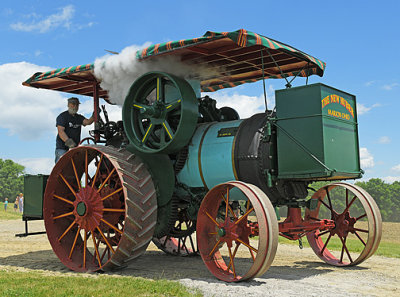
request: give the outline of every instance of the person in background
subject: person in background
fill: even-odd
[[[64,154],[70,149],[75,147],[79,144],[81,135],[81,127],[92,124],[94,121],[93,114],[88,120],[82,115],[77,113],[79,109],[79,99],[75,97],[68,98],[68,110],[64,111],[58,116],[56,120],[56,124],[58,132],[56,140],[55,161],[56,164],[60,157]]]
[[[8,202],[8,198],[5,198],[4,206],[4,210],[7,211]]]
[[[14,212],[17,212],[18,210],[18,206],[19,196],[17,196],[14,203]]]
[[[20,193],[19,196],[19,210],[21,214],[23,211],[23,204],[24,198],[22,193]]]

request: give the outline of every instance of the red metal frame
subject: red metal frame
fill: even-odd
[[[299,239],[308,233],[314,231],[318,230],[322,231],[329,230],[335,228],[335,224],[333,220],[325,219],[322,220],[307,216],[303,219],[301,213],[301,208],[288,207],[288,216],[284,221],[279,223],[279,234],[284,237],[293,240]]]
[[[98,116],[99,104],[99,84],[96,82],[94,82],[93,85],[93,92],[94,110],[94,114],[93,112],[94,120],[95,133],[94,136],[96,144],[98,141],[99,143],[100,138],[100,134],[97,132],[98,128],[98,120],[99,114]]]

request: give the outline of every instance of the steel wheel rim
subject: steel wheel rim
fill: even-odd
[[[229,182],[216,186],[208,192],[200,206],[197,223],[197,240],[200,254],[205,264],[211,273],[221,280],[228,282],[235,282],[247,280],[260,275],[264,274],[271,264],[277,250],[278,227],[275,212],[270,212],[269,208],[273,209],[272,205],[266,195],[255,186],[240,182]],[[252,203],[247,203],[245,211],[242,215],[233,215],[234,211],[224,203],[226,208],[223,220],[218,213],[223,201],[229,201],[229,192],[234,188],[239,189],[248,199]],[[254,210],[257,224],[249,224],[247,221],[250,215]],[[252,236],[248,233],[258,234],[258,241],[254,243],[248,239]],[[223,252],[224,245],[228,247],[228,252],[229,256],[224,259]],[[236,257],[238,249],[243,249],[239,252],[246,256],[242,259]],[[238,263],[244,266],[239,268]],[[254,221],[254,216],[252,216],[252,221]],[[226,213],[229,214],[227,218]]]
[[[320,207],[332,208],[335,212],[330,196],[326,193],[331,193],[334,188],[343,188],[347,196],[344,210],[336,215],[331,212],[332,218],[335,222],[335,228],[331,230],[322,232],[318,230],[307,234],[307,239],[315,253],[325,262],[334,266],[353,266],[361,263],[373,254],[376,249],[380,239],[381,233],[379,225],[380,213],[378,208],[371,202],[371,198],[360,191],[353,185],[345,183],[335,183],[323,187],[314,194],[311,199],[315,199],[319,200],[317,208],[312,211],[306,208],[306,216],[314,218],[318,218]],[[355,240],[357,249],[362,249],[355,258],[350,252],[347,246],[346,241],[353,233],[358,240]],[[335,236],[339,237],[341,243],[341,247],[340,251],[329,250],[330,240]],[[356,203],[363,208],[363,214],[357,216],[353,215],[355,210]],[[367,218],[368,229],[359,228],[362,218]],[[328,236],[325,240],[321,237]]]

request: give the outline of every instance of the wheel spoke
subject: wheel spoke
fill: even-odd
[[[325,242],[324,246],[323,247],[320,252],[321,254],[322,255],[330,240],[332,236],[332,234],[329,234],[329,235],[326,241]]]
[[[180,106],[181,100],[181,99],[178,100],[173,102],[166,106],[166,110],[169,112],[173,111],[174,110],[178,107]]]
[[[103,208],[102,211],[107,212],[125,212],[125,209],[117,209],[107,208]]]
[[[100,220],[107,225],[116,231],[121,234],[123,234],[123,232],[111,224],[107,221],[102,218]]]
[[[235,224],[237,224],[251,213],[254,209],[254,207],[252,207],[252,208],[248,210],[245,214],[236,221]]]
[[[240,244],[241,243],[236,243],[236,246],[232,255],[232,259],[229,264],[227,268],[228,272],[229,270],[229,269],[232,263],[233,266],[233,260],[235,257]]]
[[[328,206],[323,200],[319,199],[318,199],[323,205],[331,211],[331,213],[333,213],[333,209]]]
[[[343,263],[344,249],[344,245],[342,245],[341,254],[340,258],[339,263]],[[345,238],[344,243],[346,240]]]
[[[75,164],[73,160],[73,158],[71,158],[71,161],[73,168],[77,183],[79,191],[81,189],[81,185],[78,177]]]
[[[346,208],[348,205],[348,197],[349,191],[350,190],[346,189]]]
[[[141,109],[147,107],[147,105],[138,103],[134,103],[133,106],[134,107],[138,109]]]
[[[254,263],[255,260],[255,257],[253,251],[249,248],[248,248],[250,253]]]
[[[333,210],[332,203],[329,192],[327,186],[325,189],[329,204],[329,208],[332,212]]]
[[[211,256],[214,252],[218,246],[221,242],[223,240],[219,239],[209,254],[210,258]]]
[[[65,202],[69,204],[73,205],[75,204],[71,201],[67,199],[60,196],[54,194],[53,197]]]
[[[53,217],[53,221],[54,220],[65,217],[72,215],[73,215],[73,212],[69,212],[61,215],[59,215],[55,217]]]
[[[122,187],[118,189],[110,194],[109,194],[101,199],[103,201],[108,198],[123,190],[123,187]]]
[[[58,240],[60,242],[63,237],[67,234],[70,229],[74,226],[75,222],[74,220],[71,224],[64,232]]]
[[[343,212],[344,213],[348,211],[351,206],[357,198],[358,197],[354,196],[350,203],[349,203]]]
[[[83,256],[83,268],[87,267],[86,266],[86,257],[87,241],[87,233],[85,229],[84,234],[84,241]]]
[[[344,248],[349,259],[352,264],[353,261],[351,257],[349,252],[345,243],[345,239],[343,239],[343,238],[339,236],[340,239]]]
[[[102,266],[101,263],[100,257],[98,249],[98,244],[97,246],[95,238],[93,235],[92,237],[95,249],[95,257],[97,257],[99,265],[100,268]],[[99,241],[100,243],[100,238]]]
[[[357,231],[365,233],[369,233],[369,231],[364,229],[356,228],[353,229],[356,231]]]
[[[112,252],[112,253],[116,253],[115,252],[114,250],[105,236],[98,226],[96,226],[97,231],[98,230],[105,241],[107,245],[110,249]]]
[[[226,200],[225,199],[224,195],[222,195],[222,197],[227,206],[227,208],[231,213],[234,217],[236,220],[237,218],[237,217],[230,206],[228,201]],[[227,209],[226,211],[226,215],[228,213]]]
[[[155,126],[151,123],[150,123],[149,127],[147,129],[143,138],[142,137],[142,142],[144,145],[147,141],[150,135],[154,129]]]
[[[228,250],[230,259],[230,262],[229,267],[232,263],[232,267],[234,278],[236,278],[236,273],[234,264],[233,260],[232,251],[231,253],[231,248],[232,247],[228,246]],[[228,269],[229,271],[229,268]]]
[[[78,227],[74,240],[74,241],[69,254],[69,259],[71,259],[72,254],[74,250],[77,240],[79,234],[81,229],[82,228]]]
[[[156,86],[156,100],[159,101],[161,96],[162,96],[161,92],[162,94],[161,86],[162,88],[161,84],[161,80],[160,77],[157,77]]]
[[[366,245],[365,241],[360,237],[360,235],[356,232],[358,231],[354,231],[354,233],[357,237],[363,244],[365,247]]]
[[[323,235],[328,233],[329,232],[331,231],[329,230],[322,232],[317,235],[317,237],[319,237]]]
[[[67,181],[61,173],[59,175],[70,190],[75,197],[76,199],[76,193],[72,187]]]
[[[174,134],[170,126],[167,121],[164,121],[162,125],[163,125],[164,128],[167,133],[167,134],[172,141],[172,138],[173,140]]]
[[[235,240],[241,243],[252,250],[257,253],[258,251],[257,249],[248,244],[241,240],[241,239],[238,238]]]
[[[357,221],[367,216],[367,214],[364,214],[356,218],[356,222]]]
[[[113,173],[114,173],[116,169],[115,166],[104,181],[100,186],[97,191],[98,194],[103,187],[108,181]]]
[[[103,158],[103,153],[100,158],[100,161],[99,161],[97,166],[95,175],[92,181],[91,182],[91,186],[94,187],[95,185],[96,179],[99,172],[100,166],[102,162]]]
[[[214,222],[214,223],[217,227],[221,227],[219,225],[213,217],[206,211],[203,212]]]

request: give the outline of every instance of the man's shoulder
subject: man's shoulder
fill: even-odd
[[[60,113],[57,117],[58,118],[64,118],[68,116],[68,111],[64,111]]]

